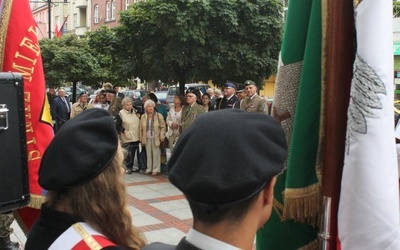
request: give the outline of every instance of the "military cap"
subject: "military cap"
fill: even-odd
[[[284,132],[280,124],[273,118],[264,114],[246,112],[241,110],[233,109],[227,109],[216,112],[209,112],[198,117],[188,129],[179,138],[174,148],[174,153],[168,162],[170,182],[183,192],[189,201],[208,206],[217,207],[228,206],[250,198],[257,194],[272,178],[283,170],[284,162],[287,155],[287,147]]]
[[[247,86],[252,85],[256,86],[255,82],[251,80],[246,80],[244,84],[244,86]]]
[[[243,84],[238,84],[238,86],[236,92],[239,93],[243,92],[244,90],[245,89]]]
[[[230,82],[226,82],[224,86],[224,88],[232,88],[236,89],[236,85],[234,83]]]
[[[64,190],[79,186],[90,181],[99,175],[108,165],[113,159],[116,153],[118,145],[118,137],[116,132],[112,115],[107,110],[96,109],[88,109],[79,114],[74,118],[67,121],[57,132],[44,153],[39,170],[39,183],[45,190]]]
[[[79,92],[78,98],[85,94],[88,94],[84,91],[83,90],[80,94]]]
[[[195,88],[188,88],[186,92],[186,94],[190,93],[194,94],[197,98],[200,98],[201,96],[200,90]]]
[[[116,91],[113,89],[105,89],[106,94],[107,93],[116,94]]]

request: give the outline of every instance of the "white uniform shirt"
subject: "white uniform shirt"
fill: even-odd
[[[222,250],[220,249],[227,250],[240,250],[240,249],[227,243],[221,241],[206,235],[200,232],[199,232],[192,228],[188,233],[186,237],[186,240],[193,245],[201,249],[214,250]]]

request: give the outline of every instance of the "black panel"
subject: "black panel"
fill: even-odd
[[[29,192],[28,179],[27,154],[24,103],[23,80],[21,74],[7,73],[0,73],[0,212],[3,212],[16,209],[27,205],[30,197]]]

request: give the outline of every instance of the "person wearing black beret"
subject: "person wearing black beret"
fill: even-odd
[[[189,88],[186,93],[185,100],[186,98],[186,103],[183,108],[182,111],[181,125],[182,131],[184,131],[190,127],[193,122],[194,121],[201,115],[205,113],[205,110],[201,104],[200,106],[197,102],[198,97],[197,93],[201,92],[200,91],[196,89],[191,89]]]
[[[78,96],[78,101],[71,106],[70,118],[73,118],[83,111],[87,109],[93,108],[93,104],[88,104],[87,100],[88,96],[89,95],[85,92],[81,92]]]
[[[113,118],[108,111],[100,109],[87,109],[66,123],[58,132],[50,143],[42,157],[39,173],[39,183],[46,191],[46,201],[42,206],[40,215],[29,234],[25,246],[25,250],[42,249],[85,249],[139,249],[146,243],[139,232],[132,224],[132,218],[127,207],[126,192],[123,177],[123,154],[114,125]],[[96,248],[89,248],[88,241],[92,246]]]
[[[267,101],[263,98],[258,95],[257,92],[258,89],[255,83],[256,82],[250,81],[252,80],[248,80],[244,82],[245,90],[247,93],[247,97],[243,99],[242,103],[241,101],[240,109],[249,112],[258,112],[266,114],[268,114],[268,108]]]
[[[113,116],[114,120],[115,122],[117,117],[120,111],[123,107],[122,106],[121,99],[116,97],[116,91],[113,89],[105,89],[106,95],[106,99],[109,104],[108,112],[109,110]]]
[[[241,105],[243,99],[247,96],[247,92],[246,92],[243,84],[239,84],[236,91],[238,99],[238,101],[236,101],[233,108],[236,109],[240,109],[240,105]]]
[[[193,226],[186,237],[182,239],[176,247],[160,243],[154,243],[142,248],[146,250],[161,249],[193,250],[206,249],[252,249],[256,232],[268,220],[272,210],[273,200],[273,191],[277,175],[282,172],[287,153],[287,147],[284,132],[281,126],[274,118],[257,113],[251,113],[235,109],[227,109],[217,112],[209,112],[199,117],[186,132],[180,136],[168,164],[170,182],[182,191],[189,203],[193,216]]]

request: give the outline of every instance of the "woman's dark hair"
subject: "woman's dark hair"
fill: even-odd
[[[260,192],[251,197],[243,201],[241,201],[231,206],[221,207],[215,207],[215,208],[203,204],[199,204],[188,199],[189,204],[193,215],[193,220],[201,222],[207,224],[215,224],[224,221],[229,221],[233,224],[240,222],[254,203],[255,203],[259,196]]]
[[[209,111],[214,109],[213,108],[211,105],[211,97],[208,93],[204,93],[202,96],[202,97],[207,96],[209,98],[210,102],[208,104],[208,109]]]
[[[158,98],[157,97],[154,93],[151,93],[148,95],[150,99],[154,101],[156,104],[158,102]]]
[[[184,96],[180,95],[175,95],[174,99],[175,97],[176,99],[176,97],[180,100],[181,104],[182,107],[185,103],[185,99]]]

